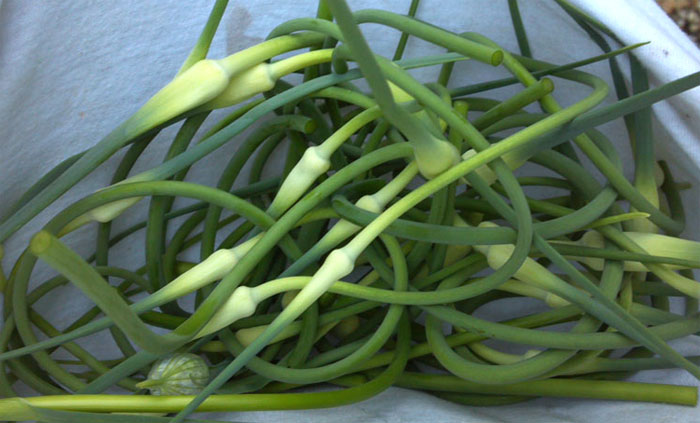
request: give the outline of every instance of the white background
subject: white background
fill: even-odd
[[[173,76],[189,52],[205,22],[213,1],[117,1],[80,0],[75,2],[0,0],[0,198],[0,217],[31,183],[66,157],[90,147],[132,113]],[[428,420],[445,422],[522,421],[553,422],[636,421],[700,421],[698,408],[658,405],[561,399],[541,399],[518,405],[494,408],[464,408],[418,392],[392,389],[368,401],[339,409],[227,415],[239,421],[421,422]],[[700,53],[651,0],[577,0],[573,1],[612,28],[626,44],[652,40],[652,44],[637,51],[641,60],[649,68],[652,83],[665,82],[700,70]],[[700,90],[696,90],[654,107],[656,143],[660,156],[673,162],[677,178],[699,185]],[[209,55],[219,58],[261,41],[274,26],[290,18],[314,16],[316,1],[264,0],[249,1],[231,0]],[[535,58],[565,63],[596,55],[601,52],[552,0],[521,1],[521,9]],[[517,48],[505,0],[422,0],[417,17],[457,32],[468,30],[483,33],[514,52]],[[6,256],[3,262],[7,272],[35,230],[61,208],[108,183],[118,161],[120,154],[5,244]],[[453,86],[504,76],[505,71],[464,62],[457,66]],[[41,302],[41,311],[59,321],[77,316],[82,309],[62,306],[76,295],[72,289],[58,290],[52,302]],[[368,24],[362,28],[376,52],[390,56],[399,34]],[[235,141],[192,171],[193,178],[212,181],[236,146]],[[680,371],[656,371],[634,376],[634,380],[697,385],[697,381]],[[697,188],[684,194],[688,217],[687,237],[698,239],[697,207],[700,203]],[[146,152],[136,170],[161,160],[174,131],[168,130]],[[565,106],[585,95],[586,91],[556,79],[556,98]],[[349,1],[353,9],[372,7],[406,13],[408,1]],[[628,158],[625,135],[620,122],[602,127]],[[87,228],[71,236],[71,241],[81,252],[89,252],[94,234]],[[413,38],[409,40],[407,56],[443,51]],[[138,256],[139,244],[117,247],[118,262]],[[697,337],[673,344],[684,352],[698,354],[700,349]],[[607,64],[597,64],[585,68],[609,80]],[[417,73],[423,78],[435,77],[436,69]],[[499,97],[515,92],[511,88],[497,91]]]

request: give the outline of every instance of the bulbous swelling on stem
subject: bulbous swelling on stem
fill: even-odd
[[[134,197],[121,200],[94,209],[89,213],[92,219],[92,220],[103,223],[109,222],[120,215],[124,211],[141,200],[141,197]]]
[[[235,76],[231,77],[227,87],[218,95],[214,98],[201,106],[201,110],[210,110],[232,106],[242,102],[254,96],[271,90],[274,86],[277,80],[271,72],[271,66],[266,63],[261,63],[246,70]]]
[[[238,263],[241,259],[259,240],[262,234],[259,235],[231,249],[221,249],[216,251],[210,255],[203,261],[176,278],[168,284],[152,295],[160,298],[164,298],[170,300],[185,295],[226,276]]]
[[[513,277],[516,279],[530,285],[546,291],[554,296],[545,297],[545,301],[553,307],[564,305],[564,301],[569,301],[564,298],[557,295],[560,286],[566,285],[564,281],[544,267],[528,256]],[[515,250],[514,244],[501,244],[499,245],[475,245],[474,249],[485,255],[490,268],[497,270],[506,263]],[[482,222],[479,227],[496,227],[499,225],[489,222]]]
[[[509,169],[515,170],[527,162],[527,156],[523,155],[518,149],[504,154],[501,158]],[[496,174],[486,165],[480,167],[474,171],[490,185],[494,183],[497,179]],[[461,155],[462,160],[467,160],[477,154],[476,150],[470,149]]]
[[[224,304],[205,325],[196,336],[198,338],[217,331],[229,325],[242,318],[248,317],[254,314],[256,308],[259,301],[255,294],[255,288],[251,288],[244,286],[239,286],[233,293]]]
[[[694,241],[658,234],[646,232],[624,231],[625,236],[644,249],[646,253],[655,256],[668,257],[682,259],[695,260],[700,254],[700,243]],[[587,247],[600,248],[605,248],[605,239],[603,235],[596,231],[587,231],[577,243]],[[604,259],[592,257],[577,257],[576,259],[585,263],[596,270],[601,270],[604,263]],[[624,267],[625,271],[644,272],[648,270],[646,266],[639,262],[629,261],[624,261]],[[663,265],[669,269],[679,269],[683,267],[671,264]]]
[[[198,289],[211,281],[222,278],[234,268],[239,259],[238,255],[232,250],[221,249],[214,252],[203,261],[174,280],[163,288],[164,291],[187,289],[188,291]]]
[[[93,222],[107,223],[118,217],[125,211],[142,199],[142,197],[134,197],[130,198],[127,198],[106,204],[93,209],[78,217],[64,227],[59,234],[60,237],[88,223]]]
[[[146,102],[126,123],[126,132],[135,135],[167,121],[183,113],[201,105],[214,98],[226,89],[229,84],[231,76],[228,71],[215,60],[206,59],[196,63],[190,68],[176,77]]]
[[[514,275],[515,279],[548,291],[556,287],[560,281],[557,277],[544,267],[528,256]],[[513,254],[515,247],[513,244],[499,244],[501,245],[473,246],[477,251],[486,256],[489,267],[496,270],[503,266]],[[478,227],[497,227],[498,225],[488,222],[483,222]]]
[[[347,250],[345,247],[340,249],[336,249],[330,252],[326,259],[314,276],[305,289],[315,292],[319,296],[326,292],[331,285],[349,274],[353,271],[357,254]]]
[[[434,137],[433,142],[419,143],[414,143],[414,147],[415,151],[414,156],[420,173],[427,179],[431,179],[439,175],[456,164],[460,161],[459,153],[455,147],[447,141],[438,139]]]
[[[331,240],[343,240],[357,232],[361,227],[346,220],[339,220],[329,231],[324,238]],[[360,208],[375,213],[381,213],[384,207],[375,197],[374,195],[365,195],[358,200],[355,205]]]
[[[375,195],[366,195],[362,197],[355,203],[357,207],[375,213],[380,213],[384,208],[386,204],[381,202],[377,199]]]
[[[330,160],[321,146],[314,146],[306,149],[302,157],[286,177],[268,210],[269,214],[274,217],[278,216],[290,207],[313,183],[316,179],[330,168]]]
[[[501,245],[495,245],[489,246],[485,249],[485,253],[489,267],[495,270],[500,268],[506,263],[508,259],[512,254],[515,247],[511,244],[503,244]],[[515,274],[523,270],[524,264]],[[481,249],[477,248],[481,253],[483,253]]]
[[[518,270],[514,275],[516,279],[549,292],[556,289],[561,282],[556,275],[552,274],[551,272],[531,258],[527,258]],[[486,254],[489,267],[496,270],[503,266],[514,252],[515,246],[511,244],[497,245],[489,246]],[[546,301],[555,303],[559,301],[552,297],[546,299]]]
[[[396,103],[409,103],[415,101],[415,98],[398,86],[391,82],[388,82],[392,95]],[[426,125],[434,125],[434,123],[424,108],[412,114]],[[438,119],[438,122],[441,132],[445,132],[447,126],[446,122],[442,119]],[[392,62],[390,62],[393,67],[400,69],[400,68]]]

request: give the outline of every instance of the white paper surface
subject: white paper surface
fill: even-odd
[[[76,2],[7,0],[0,2],[0,130],[0,217],[31,183],[62,160],[89,147],[136,110],[149,97],[172,78],[193,45],[214,1],[111,1],[83,0]],[[226,418],[240,421],[383,422],[549,422],[700,421],[700,409],[665,405],[561,399],[541,399],[518,405],[493,408],[461,407],[419,392],[394,388],[364,403],[328,410],[228,414]],[[636,54],[650,71],[652,83],[668,81],[700,70],[700,52],[651,0],[574,0],[582,8],[608,25],[626,43],[653,41]],[[677,179],[691,181],[696,188],[683,194],[689,220],[686,236],[698,239],[700,169],[700,90],[695,90],[654,107],[659,155],[673,162]],[[274,26],[290,18],[314,16],[316,1],[263,0],[251,1],[231,0],[209,56],[221,57],[261,41]],[[564,63],[600,54],[599,50],[551,0],[521,1],[521,10],[536,58]],[[417,17],[458,32],[469,30],[483,33],[510,50],[517,50],[505,0],[422,0]],[[57,202],[53,208],[5,243],[6,256],[3,262],[7,271],[36,229],[62,207],[107,184],[121,155]],[[82,310],[63,306],[76,295],[68,288],[57,291],[52,302],[41,302],[41,311],[55,321],[74,319]],[[505,71],[471,63],[459,63],[456,68],[453,86],[507,75]],[[191,172],[195,179],[213,180],[236,147],[233,142]],[[398,32],[387,33],[376,25],[365,25],[363,30],[376,52],[390,56],[398,39]],[[680,371],[654,371],[635,376],[632,380],[698,385],[692,377]],[[174,131],[168,130],[147,150],[136,171],[161,160]],[[409,1],[361,0],[349,2],[353,9],[371,7],[405,13]],[[555,97],[566,106],[585,94],[587,90],[556,80]],[[95,235],[88,228],[69,237],[78,251],[89,252]],[[427,43],[410,38],[407,56],[443,52]],[[627,143],[622,123],[604,125],[605,132],[621,147]],[[127,261],[138,256],[139,246],[122,245],[115,249],[115,261]],[[696,337],[673,343],[681,351],[698,354],[700,343]],[[110,351],[114,346],[90,338],[91,351]],[[609,75],[606,63],[585,68],[598,75]],[[429,78],[437,75],[436,68],[415,73]],[[511,88],[497,91],[503,97],[516,91]],[[222,414],[209,414],[213,418],[223,418]],[[35,274],[40,281],[43,268]]]

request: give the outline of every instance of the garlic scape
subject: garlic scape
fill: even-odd
[[[623,233],[634,242],[645,250],[647,254],[662,257],[668,257],[677,259],[696,260],[700,257],[700,242],[648,232],[637,232],[627,231]],[[596,231],[588,231],[583,236],[576,244],[587,247],[600,248],[604,248],[605,242],[603,235]],[[605,259],[590,257],[574,257],[575,259],[584,263],[595,270],[601,270]],[[628,261],[624,261],[625,271],[643,272],[648,270],[646,266],[640,262]],[[678,269],[682,267],[672,264],[665,265],[670,269]]]
[[[146,380],[136,384],[137,388],[148,389],[152,395],[194,395],[198,393],[205,387],[209,380],[209,369],[204,359],[197,355],[189,353],[176,353],[165,356],[154,363],[150,371]]]
[[[277,37],[218,60],[210,59],[200,60],[179,74],[145,103],[135,114],[124,123],[122,130],[130,138],[134,137],[186,113],[195,114],[214,109],[232,106],[273,88],[278,78],[300,69],[330,60],[330,50],[319,50],[302,54],[270,64],[264,62],[274,56],[312,45],[323,38],[314,32]],[[73,220],[61,232],[62,236],[92,221],[104,223],[111,221],[141,200],[140,196],[106,204],[92,210]],[[145,180],[137,176],[127,179],[121,183],[140,182]]]

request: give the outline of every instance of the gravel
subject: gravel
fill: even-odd
[[[700,47],[700,0],[657,0],[658,3],[666,12],[691,39]]]

